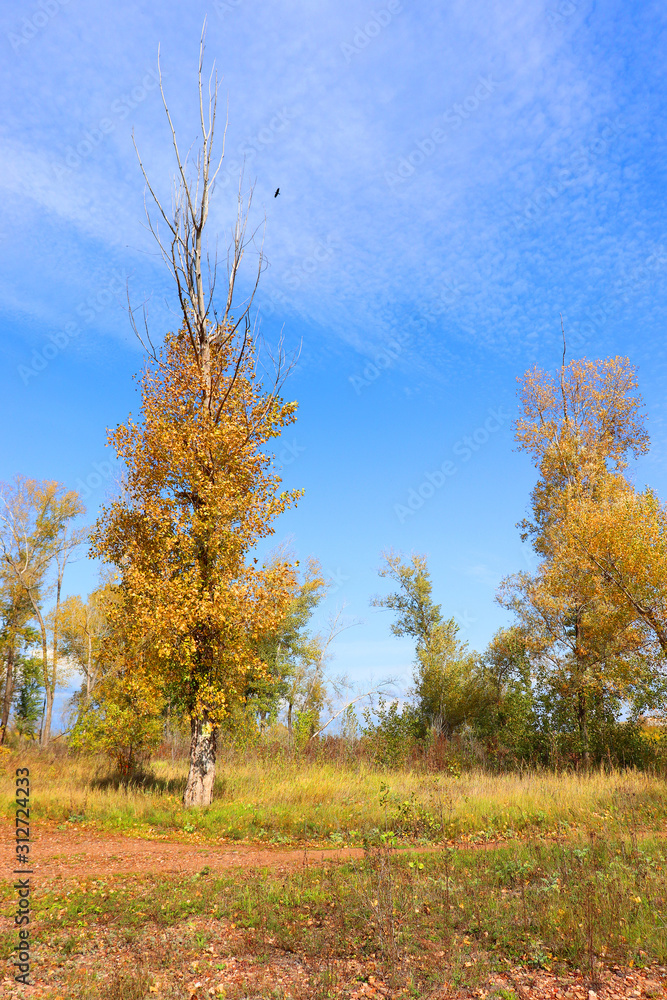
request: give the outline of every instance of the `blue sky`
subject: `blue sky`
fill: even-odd
[[[527,459],[512,450],[517,377],[534,364],[553,369],[560,361],[562,312],[572,358],[626,354],[638,365],[653,447],[635,474],[667,496],[664,318],[667,304],[667,221],[665,217],[667,8],[662,4],[577,0],[430,4],[224,0],[157,4],[43,0],[4,6],[0,15],[2,114],[0,153],[0,315],[3,442],[0,479],[19,473],[84,487],[89,520],[113,489],[116,473],[105,445],[106,431],[139,407],[133,376],[143,361],[126,315],[126,281],[134,304],[145,302],[155,338],[178,323],[173,289],[145,226],[142,181],[131,141],[132,128],[151,178],[167,198],[174,165],[155,78],[159,43],[169,105],[184,146],[197,137],[196,66],[201,25],[207,17],[207,66],[215,59],[229,111],[225,166],[211,208],[210,229],[226,248],[240,164],[255,185],[254,222],[266,221],[267,268],[257,298],[263,332],[270,343],[283,331],[288,347],[302,352],[285,394],[299,401],[299,418],[276,449],[287,485],[306,488],[305,497],[277,526],[275,542],[289,540],[299,559],[315,554],[337,582],[322,617],[346,602],[345,615],[364,621],[337,639],[333,669],[361,682],[392,675],[410,683],[412,648],[390,636],[388,615],[369,608],[369,597],[387,587],[376,575],[384,547],[428,554],[437,600],[461,622],[461,635],[480,650],[506,618],[493,597],[502,576],[532,565],[514,524],[522,518],[535,475]],[[94,586],[96,568],[83,558],[70,569],[67,590],[84,594]]]

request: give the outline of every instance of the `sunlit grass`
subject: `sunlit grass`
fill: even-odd
[[[382,773],[359,763],[351,766],[276,758],[272,763],[240,754],[219,761],[213,805],[204,810],[185,810],[180,803],[187,773],[187,761],[155,761],[141,785],[117,783],[105,759],[34,752],[3,755],[1,792],[7,819],[13,819],[15,767],[29,765],[31,773],[31,816],[34,822],[50,822],[64,829],[80,826],[145,836],[173,835],[207,839],[261,840],[276,843],[303,841],[355,844],[372,832],[392,830],[401,838],[426,841],[478,836],[488,839],[511,837],[533,831],[560,833],[593,830],[611,833],[638,829],[661,830],[667,819],[667,787],[663,779],[633,771],[588,774],[514,773],[495,775],[479,772],[456,775],[401,771]]]

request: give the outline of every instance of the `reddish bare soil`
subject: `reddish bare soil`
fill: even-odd
[[[74,828],[63,831],[33,824],[30,860],[31,871],[44,878],[61,877],[95,877],[118,874],[195,873],[207,867],[213,872],[237,868],[289,868],[306,864],[315,866],[323,863],[363,857],[363,848],[322,849],[313,847],[290,849],[246,843],[222,842],[218,845],[195,840],[183,841],[116,836]],[[4,843],[12,847],[13,828],[0,826]],[[478,848],[498,846],[490,844],[456,844],[460,848]],[[440,847],[417,847],[418,851],[438,851]]]
[[[120,836],[73,827],[64,831],[32,823],[30,861],[32,870],[43,877],[98,877],[117,874],[195,873],[206,867],[215,872],[236,868],[253,869],[268,867],[280,869],[363,857],[363,848],[286,848],[242,842],[221,841],[217,844],[196,839],[180,840],[161,838],[150,839],[128,836]],[[486,850],[507,842],[461,842],[450,845],[460,849]],[[0,836],[8,851],[13,850],[14,829],[7,824],[0,824]],[[663,837],[666,832],[644,831],[638,836]],[[440,851],[442,847],[420,847],[413,848],[422,852]],[[8,859],[13,868],[13,856]]]
[[[33,826],[30,860],[31,871],[46,879],[56,877],[95,877],[118,874],[195,873],[207,866],[213,872],[236,868],[288,867],[305,864],[320,864],[325,859],[333,860],[363,856],[362,849],[315,850],[271,848],[244,843],[222,843],[218,845],[193,841],[151,840],[77,830],[60,831],[52,828]],[[11,834],[8,828],[3,839],[11,847]]]

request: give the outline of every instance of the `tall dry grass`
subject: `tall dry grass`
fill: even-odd
[[[382,773],[359,761],[350,764],[277,758],[272,763],[249,754],[231,753],[218,762],[213,805],[201,811],[183,810],[181,799],[187,773],[186,760],[158,760],[132,783],[119,782],[105,759],[32,749],[3,753],[0,786],[7,820],[13,820],[15,767],[28,765],[31,773],[31,816],[34,823],[49,822],[65,830],[75,825],[139,835],[179,835],[212,839],[249,839],[280,843],[306,840],[336,844],[357,843],[369,835],[393,831],[399,839],[431,841],[475,836],[489,839],[508,838],[530,832],[561,833],[593,830],[610,836],[640,829],[663,830],[667,819],[667,786],[664,780],[643,772],[617,771],[585,774],[538,772],[491,774],[479,771],[454,775],[402,770]]]

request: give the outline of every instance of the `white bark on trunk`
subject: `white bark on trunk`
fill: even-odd
[[[191,725],[190,768],[183,800],[185,808],[206,806],[211,804],[215,772],[217,737],[217,728],[205,718],[192,718]]]

